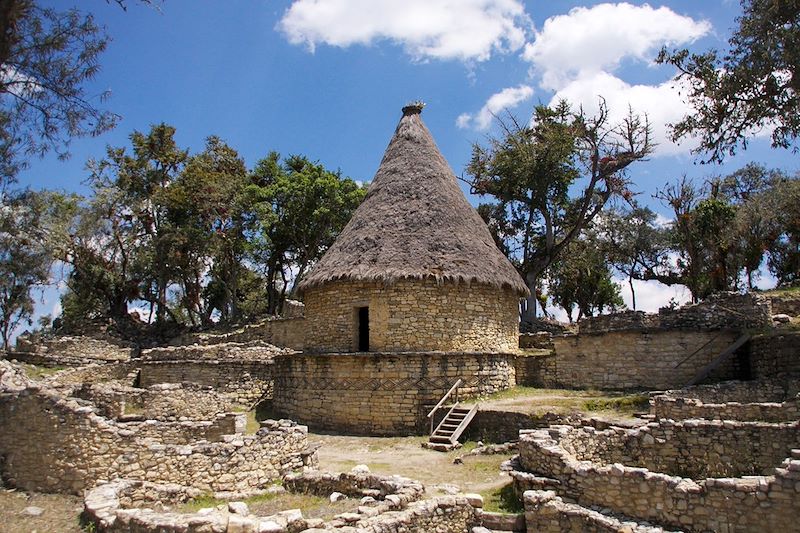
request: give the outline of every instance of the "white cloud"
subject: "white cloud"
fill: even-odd
[[[646,4],[637,6],[626,3],[611,4],[606,2],[589,8],[583,7],[574,8],[567,14],[549,18],[545,23],[541,32],[537,32],[535,41],[526,45],[523,57],[532,63],[536,72],[541,75],[541,86],[547,89],[558,90],[573,80],[589,77],[602,71],[615,71],[623,59],[630,58],[650,63],[661,46],[685,44],[695,40],[709,32],[712,26],[706,21],[696,21],[689,17],[680,15],[666,7],[654,8]]]
[[[645,281],[635,280],[633,282],[636,299],[636,309],[642,311],[653,313],[658,312],[658,308],[668,306],[673,298],[678,304],[683,305],[691,301],[691,295],[688,289],[682,285],[666,285],[654,280]],[[623,300],[628,308],[632,310],[632,302],[631,291],[627,280],[616,280],[620,287]]]
[[[556,92],[550,104],[564,98],[575,106],[581,106],[590,116],[597,112],[601,95],[605,100],[610,113],[609,118],[610,124],[617,124],[627,115],[629,107],[636,113],[647,115],[653,129],[652,141],[656,143],[655,155],[668,155],[684,153],[697,145],[697,141],[690,138],[676,144],[670,140],[668,124],[676,123],[685,115],[691,112],[691,107],[681,98],[675,79],[656,85],[632,85],[613,75],[606,72],[598,72],[589,76],[572,81]]]
[[[532,87],[525,85],[521,85],[517,87],[507,88],[491,96],[483,107],[476,114],[464,113],[457,118],[456,124],[460,128],[472,127],[479,130],[485,130],[490,127],[493,117],[505,109],[513,108],[520,103],[531,98],[534,92]]]
[[[313,51],[317,44],[346,47],[356,44],[368,45],[383,39],[394,41],[402,45],[408,54],[419,60],[428,58],[485,61],[495,52],[517,51],[525,44],[526,32],[531,24],[521,0],[295,0],[277,25],[292,44],[305,44]]]

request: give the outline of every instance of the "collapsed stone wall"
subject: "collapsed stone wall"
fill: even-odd
[[[709,296],[705,301],[676,308],[661,308],[657,314],[649,314],[639,311],[631,311],[585,318],[579,322],[579,334],[594,334],[612,331],[637,330],[674,330],[678,329],[693,330],[741,330],[766,327],[772,324],[772,311],[769,299],[753,293],[720,293]]]
[[[350,353],[346,354],[299,354],[275,358],[273,407],[278,413],[314,427],[360,434],[383,435],[411,434],[428,426],[425,415],[460,377],[464,382],[458,393],[463,397],[473,397],[506,389],[514,384],[514,359],[509,354],[432,353]]]
[[[796,511],[800,505],[800,448],[784,454],[790,457],[777,464],[770,474],[737,478],[706,478],[698,481],[617,462],[610,464],[606,461],[592,462],[589,458],[616,460],[623,451],[586,449],[577,457],[566,448],[579,446],[577,432],[587,441],[595,438],[587,432],[565,427],[554,427],[547,430],[534,430],[521,435],[519,446],[519,461],[525,472],[511,472],[519,491],[534,489],[552,490],[582,506],[598,506],[620,514],[688,531],[749,531],[796,531]],[[729,458],[748,454],[762,466],[771,460],[742,440],[753,435],[767,448],[782,448],[790,438],[774,444],[768,440],[767,435],[778,436],[793,432],[796,440],[798,423],[780,425],[781,429],[754,428],[753,424],[737,422],[707,422],[687,421],[683,428],[695,428],[696,441],[689,447],[685,442],[673,445],[666,430],[658,437],[664,441],[639,445],[639,449],[655,445],[666,455],[684,454],[691,461],[715,460],[711,455],[713,451]],[[652,427],[648,433],[630,429],[631,434],[649,435],[654,436]],[[576,433],[567,445],[561,446],[570,433]],[[739,470],[751,471],[740,460]],[[677,428],[679,424],[665,424],[664,428]],[[616,438],[618,446],[627,439]]]
[[[750,341],[749,354],[750,369],[753,378],[761,380],[785,380],[800,379],[800,331],[793,331],[754,336]]]
[[[434,531],[460,532],[467,533],[476,522],[476,511],[465,496],[455,497],[451,496],[419,501],[424,490],[421,484],[398,476],[391,477],[360,473],[333,474],[321,472],[308,472],[285,477],[283,487],[290,492],[328,495],[335,491],[353,497],[366,498],[356,512],[340,514],[329,520],[303,518],[301,509],[289,510],[266,517],[253,515],[243,502],[230,503],[226,508],[210,508],[193,513],[180,513],[153,510],[154,503],[173,505],[184,503],[198,496],[198,491],[178,485],[162,485],[138,481],[120,480],[98,486],[85,496],[85,514],[100,530],[109,532],[166,533],[181,533],[187,531],[255,531],[273,533],[304,531],[308,533],[334,530],[349,533],[430,533]]]
[[[510,353],[518,350],[518,315],[519,297],[509,289],[499,289],[483,285],[446,282],[438,283],[431,280],[401,280],[391,284],[338,281],[308,290],[305,295],[307,330],[306,351],[325,352],[357,352],[358,328],[357,308],[369,307],[369,351],[382,352],[426,352],[433,351]]]
[[[583,335],[554,337],[555,356],[541,362],[541,367],[547,369],[542,377],[540,386],[553,387],[615,389],[669,389],[681,387],[688,383],[699,370],[736,340],[738,333],[726,331],[696,331],[665,330],[648,332],[632,331],[614,331],[601,335]],[[733,379],[739,377],[740,371],[737,359],[733,358],[712,372],[710,380]]]
[[[0,393],[0,449],[2,477],[8,485],[28,490],[77,493],[91,486],[99,479],[128,478],[188,485],[207,491],[242,491],[262,486],[313,459],[307,450],[306,428],[289,421],[268,424],[254,435],[231,434],[217,437],[217,442],[195,441],[197,426],[158,422],[131,425],[115,422],[97,414],[96,409],[79,399],[65,397],[46,387],[31,385],[22,391]],[[174,444],[181,436],[181,430],[191,443]],[[167,445],[160,439],[162,431],[169,434]],[[207,427],[202,438],[211,436]]]

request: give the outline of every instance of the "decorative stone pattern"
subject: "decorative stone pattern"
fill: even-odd
[[[737,293],[718,293],[697,304],[693,304],[674,309],[670,308],[661,308],[656,316],[639,311],[631,311],[585,318],[579,322],[579,333],[584,334],[604,333],[610,331],[641,330],[716,330],[720,329],[739,330],[771,326],[772,310],[768,299],[752,293],[741,294]]]
[[[460,397],[468,397],[492,393],[510,387],[514,382],[513,354],[429,353],[360,353],[356,354],[299,354],[275,358],[273,408],[283,415],[314,427],[360,434],[385,435],[410,434],[427,426],[426,414],[460,377],[465,383],[459,390]]]
[[[635,533],[661,533],[665,531],[662,527],[644,525],[631,521],[623,521],[615,517],[606,515],[573,503],[566,503],[553,491],[532,491],[523,492],[523,500],[527,533],[570,533],[574,532],[597,533],[601,532],[618,533],[622,532]]]
[[[800,419],[800,396],[797,392],[800,383],[785,384],[765,382],[727,382],[719,384],[693,387],[654,395],[650,400],[652,414],[658,419],[669,419],[678,420],[695,418],[747,421],[788,422]]]
[[[763,335],[753,337],[750,342],[750,365],[753,378],[764,380],[772,379],[777,380],[800,379],[800,331]]]
[[[93,407],[83,400],[65,397],[46,387],[32,385],[20,391],[0,393],[0,454],[3,480],[11,486],[37,491],[78,493],[101,479],[124,477],[159,482],[169,482],[192,486],[207,491],[244,491],[265,485],[289,471],[314,462],[315,456],[307,451],[307,429],[290,421],[270,422],[254,435],[233,434],[221,436],[215,442],[193,441],[198,436],[194,429],[179,428],[180,424],[161,422],[128,425],[99,416]],[[173,444],[182,435],[194,439],[189,443]],[[162,429],[170,444],[158,439]]]
[[[474,284],[437,283],[430,280],[400,280],[391,285],[343,281],[333,282],[306,291],[305,299],[308,334],[304,350],[319,352],[358,352],[358,325],[357,308],[369,307],[369,351],[384,352],[408,352],[435,351],[509,353],[518,349],[518,311],[519,297],[510,290]]]
[[[555,380],[551,368],[542,376],[541,385],[551,387],[615,389],[671,389],[684,386],[704,366],[739,337],[736,332],[722,331],[709,332],[697,331],[665,331],[648,332],[626,331],[615,331],[600,335],[583,335],[554,337],[555,351],[556,356],[551,364],[555,365]],[[739,376],[738,362],[734,356],[710,375],[710,380],[731,379]]]
[[[774,425],[737,422],[710,422],[688,421],[682,424],[662,423],[620,433],[615,430],[601,436],[590,430],[561,427],[531,431],[520,436],[519,459],[524,470],[533,474],[513,473],[518,490],[539,489],[552,490],[582,506],[599,506],[616,513],[687,531],[796,531],[796,511],[800,505],[800,449],[785,451],[790,442],[798,440],[798,423]],[[782,454],[790,458],[772,463],[776,467],[769,474],[735,478],[711,477],[695,481],[679,475],[690,467],[702,475],[751,473],[755,470],[767,470],[767,465]],[[642,467],[621,465],[621,459],[640,460],[647,466],[669,467],[673,474],[657,473]],[[647,452],[646,448],[659,449],[658,454]],[[747,457],[755,467],[747,465]]]
[[[439,532],[468,533],[477,522],[477,513],[466,496],[451,496],[418,501],[425,490],[420,483],[396,476],[377,476],[369,474],[337,474],[309,472],[288,476],[284,481],[285,490],[329,496],[330,488],[353,497],[368,497],[355,513],[344,513],[328,521],[304,519],[301,510],[290,510],[266,517],[251,515],[245,504],[232,502],[225,508],[210,508],[187,514],[153,510],[157,506],[180,504],[198,496],[198,490],[178,485],[162,485],[138,481],[120,480],[100,485],[87,493],[85,500],[85,515],[100,531],[134,533],[184,533],[188,531],[217,533],[250,532],[285,533],[303,531],[307,533],[337,531],[344,533],[426,533]]]

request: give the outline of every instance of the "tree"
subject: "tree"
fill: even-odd
[[[74,9],[64,12],[40,6],[33,0],[1,0],[0,5],[0,157],[0,183],[13,182],[16,174],[26,163],[26,157],[32,155],[40,156],[53,149],[62,157],[67,157],[70,138],[89,135],[96,136],[114,127],[119,117],[96,106],[96,100],[102,100],[106,95],[90,95],[85,84],[99,72],[98,58],[107,46],[108,37],[91,16]]]
[[[253,263],[263,265],[268,292],[268,313],[276,313],[288,293],[293,293],[299,281],[332,244],[365,196],[366,190],[351,179],[326,169],[321,164],[313,162],[302,156],[290,156],[281,163],[279,153],[273,152],[257,164],[252,173],[249,191],[253,207],[251,225],[254,237],[251,241]]]
[[[786,148],[794,145],[800,129],[800,74],[797,70],[800,59],[800,0],[741,0],[743,14],[737,20],[739,26],[729,40],[730,50],[723,55],[714,50],[701,54],[690,54],[687,49],[669,51],[663,48],[656,61],[674,65],[679,71],[678,78],[688,85],[688,99],[694,110],[673,126],[673,139],[678,140],[687,136],[699,136],[700,145],[696,152],[705,152],[709,155],[705,162],[720,161],[727,155],[733,155],[739,147],[746,149],[749,136],[760,129],[772,128],[772,146]]]
[[[574,112],[566,101],[562,101],[553,107],[536,106],[531,125],[521,124],[512,117],[498,121],[502,131],[501,138],[490,138],[488,147],[475,144],[467,172],[472,193],[494,197],[492,207],[479,207],[490,227],[532,291],[523,314],[523,320],[530,319],[535,315],[536,295],[545,270],[602,210],[610,198],[617,196],[631,199],[625,170],[630,164],[644,159],[651,151],[650,128],[646,118],[639,117],[631,111],[620,124],[611,124],[605,102],[601,100],[599,114],[589,117],[581,110]],[[570,196],[580,183],[581,189],[577,195]]]
[[[568,244],[563,254],[552,264],[548,274],[548,289],[553,302],[566,310],[570,322],[573,322],[573,311],[576,306],[578,310],[576,320],[602,312],[606,309],[615,310],[624,306],[619,287],[613,280],[603,249],[603,245],[594,231],[588,231]]]
[[[644,279],[646,270],[654,270],[663,262],[667,247],[665,231],[656,225],[656,215],[651,209],[634,206],[628,212],[615,209],[606,211],[596,222],[597,231],[602,237],[601,241],[608,261],[619,272],[627,278],[632,298],[632,308],[636,311],[636,295],[633,280]]]
[[[3,349],[8,349],[11,336],[16,328],[23,323],[31,324],[35,305],[31,290],[49,283],[51,266],[53,261],[52,255],[44,244],[43,233],[43,219],[47,217],[47,210],[57,204],[49,193],[37,193],[27,191],[9,196],[3,195],[0,207],[0,334]]]

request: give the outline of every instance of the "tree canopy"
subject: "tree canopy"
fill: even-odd
[[[800,75],[797,71],[800,60],[800,0],[740,0],[744,12],[737,20],[738,26],[729,41],[730,49],[723,53],[713,50],[700,54],[693,54],[685,49],[669,51],[663,48],[658,58],[658,62],[671,64],[679,69],[679,78],[688,88],[687,98],[694,111],[673,126],[673,138],[677,140],[697,135],[701,143],[697,151],[707,153],[706,162],[721,161],[728,155],[734,155],[738,148],[746,148],[750,138],[760,130],[771,130],[772,146],[797,149],[796,140],[800,131]]]

